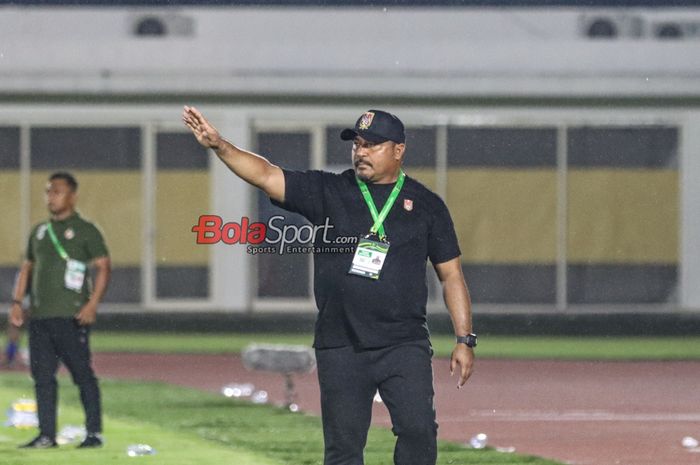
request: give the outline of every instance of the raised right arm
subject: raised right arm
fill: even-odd
[[[225,163],[227,167],[243,180],[264,191],[270,198],[279,202],[284,202],[285,192],[285,179],[281,168],[271,163],[265,158],[261,156],[237,147],[223,138],[215,127],[194,107],[185,106],[183,113],[183,122],[193,133],[197,140],[202,146],[212,149],[221,160]]]

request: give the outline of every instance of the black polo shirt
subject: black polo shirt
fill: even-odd
[[[384,224],[390,248],[379,279],[375,280],[348,274],[354,253],[322,252],[330,245],[323,242],[323,234],[317,234],[314,244],[319,250],[314,255],[314,294],[319,313],[316,320],[314,346],[319,349],[352,345],[360,349],[377,348],[429,337],[426,316],[427,291],[426,276],[427,258],[435,265],[459,256],[460,252],[452,220],[445,204],[437,195],[415,180],[407,176],[402,189]],[[325,238],[334,242],[339,236],[358,237],[368,234],[374,221],[356,182],[354,170],[350,169],[340,174],[318,171],[285,171],[285,200],[284,204],[273,203],[287,210],[301,214],[315,225],[324,225],[327,217],[331,228]],[[395,184],[367,184],[377,208],[380,212]]]

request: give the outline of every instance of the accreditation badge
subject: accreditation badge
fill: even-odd
[[[378,241],[367,238],[361,238],[357,246],[349,272],[348,273],[372,279],[379,279],[380,273],[385,261],[389,248],[389,242]]]
[[[67,289],[77,292],[81,292],[84,284],[87,266],[84,262],[72,259],[68,259],[66,262],[66,268],[64,278],[64,284]]]

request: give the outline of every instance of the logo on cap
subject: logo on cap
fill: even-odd
[[[371,112],[367,112],[362,115],[362,116],[358,124],[358,129],[363,130],[367,130],[371,125],[375,115],[375,113]]]

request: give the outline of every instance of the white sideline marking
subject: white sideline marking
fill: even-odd
[[[489,410],[480,410],[478,411],[470,411],[467,416],[458,417],[438,415],[438,421],[447,423],[471,421],[482,421],[486,419],[498,421],[520,422],[539,421],[550,421],[554,422],[563,421],[616,421],[649,422],[665,421],[670,422],[700,422],[700,413],[620,413],[596,410],[590,411],[541,411],[537,410],[527,411]]]

